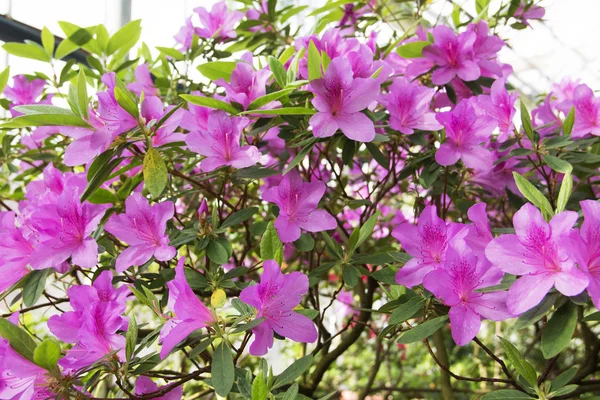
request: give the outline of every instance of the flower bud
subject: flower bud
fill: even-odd
[[[219,288],[215,290],[211,296],[211,306],[215,308],[220,308],[224,306],[226,302],[227,298],[226,294],[224,290]]]
[[[205,219],[208,214],[208,208],[206,200],[207,199],[203,199],[198,209],[198,217],[200,221],[203,221]]]

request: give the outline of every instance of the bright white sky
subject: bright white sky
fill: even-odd
[[[501,60],[514,66],[517,80],[513,81],[524,93],[537,94],[546,92],[552,83],[569,76],[577,77],[596,90],[600,90],[600,48],[597,44],[596,20],[600,12],[600,0],[545,0],[541,3],[547,10],[545,23],[533,22],[534,29],[504,32],[501,36],[508,39],[512,49],[506,48],[501,52]],[[112,33],[118,28],[119,0],[90,1],[72,0],[0,0],[0,13],[4,14],[10,11],[13,18],[40,28],[46,25],[53,33],[62,34],[57,21],[64,20],[83,26],[104,23]],[[216,0],[132,0],[132,19],[142,19],[143,29],[142,39],[150,46],[171,46],[174,42],[172,38],[194,7],[201,6],[210,7]],[[0,48],[0,67],[4,68],[8,59],[13,73],[30,72],[41,65],[36,62],[9,57]],[[449,14],[453,8],[446,0],[434,0],[430,15]],[[324,3],[319,0],[297,0],[293,3],[320,6]],[[473,10],[475,0],[455,0],[460,4],[464,4],[467,10]],[[291,0],[279,0],[286,5]],[[500,0],[493,0],[493,5]]]

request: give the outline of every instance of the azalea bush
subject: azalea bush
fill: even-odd
[[[143,23],[134,20],[111,34],[102,26],[83,27],[61,21],[63,41],[44,28],[39,43],[4,43],[7,53],[35,60],[36,73],[25,75],[7,69],[0,74],[1,105],[7,112],[1,127],[0,224],[0,399],[184,398],[277,399],[336,398],[349,391],[354,398],[456,398],[513,399],[587,398],[599,391],[600,221],[597,173],[600,159],[600,97],[575,77],[550,86],[547,94],[534,98],[521,95],[499,53],[512,29],[528,29],[545,15],[543,7],[530,1],[448,3],[452,14],[437,16],[424,1],[331,2],[320,8],[248,0],[197,8],[174,38],[175,47],[150,48],[139,41]]]

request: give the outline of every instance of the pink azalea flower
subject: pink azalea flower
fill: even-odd
[[[150,378],[146,376],[140,375],[136,380],[135,384],[135,388],[134,395],[141,395],[155,392],[159,389],[157,384],[153,382]],[[183,390],[183,385],[181,385],[169,391],[163,396],[158,397],[154,397],[154,399],[159,400],[179,400],[182,398]]]
[[[208,130],[208,118],[212,110],[210,108],[187,103],[188,110],[182,109],[183,113],[180,124],[181,128],[182,128],[190,132],[195,132],[196,133]],[[204,96],[200,91],[194,91],[190,94],[198,96]]]
[[[27,267],[30,261],[30,257],[34,250],[35,240],[31,239],[27,239],[28,235],[23,227],[17,227],[15,223],[15,212],[0,212],[0,236],[2,239],[0,242],[0,292],[2,292],[17,282],[30,272]]]
[[[185,111],[180,109],[177,110],[157,129],[152,137],[152,144],[155,147],[174,142],[185,140],[185,135],[175,131],[179,126]],[[146,119],[147,122],[153,121],[158,122],[169,112],[175,107],[173,106],[169,106],[165,108],[161,99],[155,96],[146,96],[142,104],[141,111],[142,117]]]
[[[444,85],[448,83],[456,76],[465,81],[473,81],[479,78],[481,73],[479,66],[473,60],[473,45],[478,36],[473,32],[464,32],[456,35],[451,28],[441,25],[434,28],[432,32],[434,39],[434,43],[428,46],[423,49],[423,56],[435,63],[437,67],[432,74],[432,82],[437,85]]]
[[[344,36],[340,29],[336,28],[331,28],[324,32],[321,38],[314,35],[298,38],[294,43],[296,50],[300,51],[302,49],[307,50],[311,40],[320,53],[326,53],[330,60],[334,60],[336,58],[345,56],[351,52],[359,50],[360,44],[356,38],[348,37]],[[300,76],[305,79],[308,79],[307,57],[307,52],[306,54],[299,62],[298,68]]]
[[[465,225],[454,223],[447,224],[437,216],[437,210],[435,206],[426,206],[420,216],[417,226],[407,222],[402,223],[393,229],[392,236],[400,242],[404,251],[413,257],[396,273],[396,283],[410,287],[421,284],[425,275],[443,265],[445,261],[446,253],[449,241],[453,238],[464,238],[468,232]]]
[[[469,208],[467,214],[469,219],[473,224],[469,226],[469,234],[464,239],[470,248],[479,254],[483,254],[487,246],[493,239],[493,237],[486,211],[486,203],[477,203]]]
[[[43,399],[55,398],[56,394],[50,391],[48,387],[51,379],[47,371],[22,356],[10,347],[9,341],[0,337],[0,398],[16,400]]]
[[[17,75],[13,77],[13,86],[5,86],[4,93],[7,99],[11,101],[10,110],[12,116],[16,117],[24,114],[12,109],[16,106],[39,104],[51,104],[51,96],[48,96],[45,100],[37,101],[37,100],[41,95],[44,89],[46,82],[42,79],[34,79],[29,81],[25,75]]]
[[[539,304],[551,288],[555,287],[561,293],[567,296],[574,296],[582,292],[588,286],[588,277],[576,267],[573,259],[570,255],[569,243],[573,242],[569,238],[572,234],[572,228],[578,217],[576,212],[564,211],[554,216],[549,224],[544,220],[539,210],[530,204],[526,204],[512,217],[516,234],[506,234],[494,239],[487,247],[485,252],[488,259],[504,272],[521,276],[510,288],[507,304],[509,311],[515,315],[519,315]]]
[[[464,240],[454,239],[450,243],[445,260],[444,266],[429,273],[423,278],[423,286],[434,294],[441,301],[450,308],[449,315],[453,339],[457,345],[464,346],[476,336],[480,329],[482,319],[488,319],[499,321],[512,317],[506,308],[507,292],[503,291],[484,293],[476,292],[475,290],[499,284],[503,275],[501,271],[494,267],[483,257],[478,258]]]
[[[211,312],[196,296],[190,287],[185,277],[184,268],[185,257],[179,259],[176,268],[175,279],[167,283],[169,290],[168,308],[174,312],[175,317],[168,320],[160,331],[160,339],[162,346],[160,356],[163,360],[175,346],[181,342],[193,332],[208,326],[215,320]]]
[[[116,303],[114,309],[119,309],[119,315],[125,311],[127,297],[131,294],[127,286],[122,286],[115,290],[112,284],[112,273],[106,269],[95,279],[91,286],[87,285],[78,285],[72,286],[66,291],[73,311],[64,312],[63,314],[52,316],[48,321],[48,327],[53,334],[60,340],[67,343],[77,343],[81,337],[79,331],[84,325],[86,316],[92,304],[99,302],[107,306],[112,302]],[[125,319],[122,319],[123,326],[127,325]]]
[[[160,96],[160,91],[155,87],[147,64],[146,63],[138,65],[134,72],[135,77],[135,81],[127,85],[127,88],[134,93],[139,96],[143,93],[147,96]]]
[[[263,322],[252,329],[255,338],[250,346],[250,354],[257,356],[264,356],[273,345],[274,333],[297,342],[309,343],[317,341],[318,335],[314,322],[307,317],[298,313],[293,310],[300,302],[308,290],[308,279],[306,275],[296,271],[283,275],[276,261],[268,260],[264,262],[264,271],[261,277],[260,283],[243,289],[240,295],[240,299],[247,304],[257,309],[257,318],[265,318]]]
[[[596,308],[600,309],[600,203],[595,200],[586,200],[580,202],[581,207],[584,215],[584,221],[581,226],[579,234],[574,236],[575,249],[572,253],[581,269],[587,276],[589,280],[589,284],[587,291],[592,301]]]
[[[117,136],[129,130],[138,125],[137,121],[120,106],[114,97],[115,77],[114,72],[104,74],[101,81],[108,87],[107,91],[97,93],[98,101],[98,110],[90,109],[88,122],[92,127],[92,129],[77,127],[65,127],[61,128],[61,133],[74,139],[76,139],[65,149],[64,163],[69,166],[74,166],[88,163],[105,150],[107,149]]]
[[[496,56],[505,44],[504,41],[495,35],[489,35],[489,28],[486,21],[478,21],[480,22],[468,24],[467,32],[474,32],[477,38],[473,44],[473,59],[478,65],[483,76],[489,76],[502,77],[503,73],[501,64],[496,61]]]
[[[169,246],[169,239],[165,232],[167,221],[174,216],[174,204],[170,201],[166,201],[150,206],[148,200],[139,193],[134,193],[126,199],[126,213],[111,216],[104,228],[116,237],[129,245],[118,257],[116,261],[116,271],[120,273],[132,266],[141,266],[153,257],[160,261],[168,261],[175,256],[176,250],[173,246]]]
[[[372,50],[367,45],[361,44],[358,50],[349,52],[346,56],[350,63],[352,68],[354,78],[370,78],[377,72],[377,77],[372,79],[376,80],[380,83],[384,82],[393,72],[392,68],[384,62],[379,60],[374,60],[374,55]]]
[[[242,57],[242,61],[238,62],[232,73],[228,82],[223,78],[215,80],[215,84],[219,85],[225,88],[226,95],[225,99],[230,102],[234,102],[240,104],[245,111],[251,103],[258,98],[266,95],[266,86],[268,79],[272,76],[271,71],[265,69],[255,70],[252,64],[253,61],[251,53],[247,53]],[[274,108],[281,104],[278,102],[272,102],[262,107],[266,109]]]
[[[326,211],[317,209],[319,201],[323,197],[326,187],[322,181],[304,182],[295,169],[285,175],[279,186],[273,186],[263,192],[262,199],[275,204],[279,207],[279,214],[274,225],[282,242],[286,243],[295,241],[301,237],[301,229],[311,232],[319,232],[336,228],[337,224],[335,219]]]
[[[112,284],[112,273],[104,270],[91,285],[72,286],[67,291],[73,311],[69,311],[59,315],[52,316],[48,322],[49,329],[62,341],[75,344],[59,363],[68,372],[89,366],[103,357],[114,351],[122,362],[125,358],[125,337],[116,331],[127,331],[128,319],[122,316],[126,308],[126,301],[130,293],[129,289],[125,286],[115,289]]]
[[[595,97],[593,92],[586,84],[582,84],[575,87],[572,103],[575,109],[575,120],[571,134],[573,138],[579,138],[587,136],[589,134],[596,136],[600,136],[600,98]],[[569,110],[565,110],[565,114],[569,112]]]
[[[499,142],[505,142],[512,133],[514,129],[513,119],[516,113],[516,109],[514,105],[518,97],[516,92],[509,93],[505,86],[506,80],[503,78],[495,81],[491,88],[491,92],[490,96],[483,95],[478,97],[478,103],[490,117],[497,121],[500,132],[498,139]]]
[[[437,151],[435,155],[436,162],[443,166],[447,166],[455,164],[460,158],[466,167],[478,170],[489,170],[492,166],[492,158],[490,152],[482,147],[481,143],[488,141],[496,124],[493,118],[486,116],[477,116],[474,108],[472,104],[469,100],[463,100],[451,111],[436,114],[436,118],[446,129],[446,140]]]
[[[255,146],[240,146],[241,134],[244,128],[249,122],[247,118],[230,117],[225,111],[214,111],[209,114],[207,125],[207,130],[190,132],[185,139],[190,150],[207,157],[201,161],[200,167],[205,173],[223,166],[231,166],[235,168],[244,168],[255,164],[260,161],[261,154]]]
[[[190,17],[186,19],[185,24],[181,27],[179,31],[174,37],[175,41],[180,45],[179,49],[183,52],[188,52],[191,48],[193,39],[195,31],[195,28],[192,23],[192,18]]]
[[[430,107],[431,102],[436,90],[422,86],[415,82],[411,82],[404,78],[395,78],[389,89],[389,93],[382,96],[380,102],[386,107],[390,114],[390,118],[389,123],[392,128],[408,135],[413,134],[415,129],[430,131],[435,131],[442,128],[435,118],[435,114]]]
[[[70,187],[64,190],[53,203],[40,205],[31,216],[31,224],[35,228],[39,243],[31,255],[30,262],[32,268],[37,269],[54,268],[62,272],[61,265],[71,256],[72,263],[84,268],[94,267],[98,261],[98,247],[96,241],[91,236],[98,226],[107,206],[87,203],[81,204],[79,200],[79,189]]]
[[[205,7],[198,7],[193,10],[200,18],[202,26],[201,28],[196,28],[196,34],[200,37],[208,39],[213,37],[218,38],[235,38],[237,35],[235,29],[235,25],[243,18],[243,14],[239,11],[229,11],[224,0],[213,5],[210,13]]]
[[[311,117],[309,123],[313,129],[314,136],[319,138],[332,136],[339,129],[350,139],[362,142],[371,142],[375,136],[374,124],[366,115],[361,112],[377,99],[379,92],[379,83],[376,79],[364,78],[353,78],[352,68],[347,58],[335,58],[329,65],[324,77],[311,81],[309,88],[316,95],[312,102],[318,112]]]
[[[534,19],[539,20],[543,18],[545,14],[545,9],[538,5],[532,4],[534,3],[526,4],[525,0],[521,0],[519,6],[515,11],[513,16],[520,21],[528,26],[530,26],[529,20]]]

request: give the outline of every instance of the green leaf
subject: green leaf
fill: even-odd
[[[267,94],[256,99],[248,105],[248,110],[255,110],[283,97],[296,90],[292,88],[290,89],[285,89]]]
[[[273,388],[274,389],[284,386],[292,382],[299,377],[305,372],[309,369],[312,364],[313,359],[312,355],[307,355],[297,360],[282,372],[276,379],[274,383]]]
[[[280,239],[274,226],[272,220],[267,226],[262,238],[260,245],[260,254],[263,261],[270,260],[275,260],[281,265],[283,258],[283,244]]]
[[[568,346],[574,333],[577,323],[577,309],[576,305],[569,301],[559,308],[552,316],[549,320],[542,333],[541,343],[541,347],[544,358],[549,359],[557,355]]]
[[[485,400],[513,400],[532,399],[532,397],[522,392],[517,390],[507,389],[502,389],[486,394],[480,399]]]
[[[543,159],[546,164],[556,172],[565,173],[569,173],[573,171],[573,166],[568,162],[551,155],[543,155]]]
[[[208,256],[210,260],[217,264],[222,265],[228,262],[230,255],[227,249],[220,241],[216,240],[211,240],[208,245],[206,251]]]
[[[537,375],[534,369],[529,362],[527,362],[519,352],[510,342],[500,336],[499,339],[506,355],[509,359],[510,363],[515,369],[528,383],[534,387],[537,387]]]
[[[300,251],[303,252],[311,251],[314,247],[315,242],[312,236],[309,235],[305,233],[302,233],[299,239],[294,242],[293,243],[294,247]]]
[[[59,21],[59,23],[67,35],[67,39],[60,42],[54,55],[56,59],[61,59],[88,43],[93,39],[93,35],[86,29],[81,28],[64,23],[64,21]]]
[[[48,56],[52,57],[54,50],[55,42],[55,38],[53,34],[51,33],[47,27],[44,27],[41,32],[41,39],[43,47],[48,55]]]
[[[427,41],[413,41],[415,42],[410,42],[402,45],[398,47],[396,51],[401,57],[409,59],[414,58],[421,58],[423,55],[423,49],[428,46],[433,44]]]
[[[0,74],[0,94],[3,92],[8,82],[8,81],[10,74],[10,66],[7,66]]]
[[[294,158],[290,163],[285,169],[282,174],[285,175],[303,161],[303,160],[307,154],[311,151],[314,146],[318,141],[318,138],[314,138],[316,139],[311,140]]]
[[[386,169],[386,170],[389,169],[389,158],[383,154],[381,150],[373,143],[365,143],[367,149],[371,155],[379,165]]]
[[[571,393],[576,390],[579,386],[575,384],[570,384],[572,385],[567,385],[557,390],[553,390],[550,395],[554,398],[555,397],[563,396],[568,394]],[[590,399],[594,399],[592,398],[587,398]]]
[[[215,109],[223,110],[231,114],[238,114],[238,110],[230,104],[213,98],[201,96],[189,95],[183,94],[179,96],[188,102],[193,104]]]
[[[221,342],[214,352],[212,357],[211,370],[211,374],[212,384],[217,394],[222,397],[227,396],[232,389],[235,378],[235,372],[233,360],[231,352],[224,342]]]
[[[107,47],[107,55],[111,55],[116,52],[124,53],[128,51],[136,44],[140,37],[142,31],[141,24],[141,20],[135,20],[129,22],[120,29],[109,39]]]
[[[6,43],[1,47],[8,53],[20,57],[25,58],[32,59],[44,62],[50,62],[51,60],[50,56],[46,52],[43,47],[37,44],[31,43],[19,43],[14,42],[10,43]]]
[[[129,323],[127,332],[126,337],[126,360],[130,360],[134,352],[137,343],[138,333],[138,326],[135,317],[131,316]]]
[[[27,359],[33,362],[34,360],[34,351],[36,347],[36,344],[26,331],[3,318],[0,318],[0,337],[7,339],[14,350]]]
[[[265,115],[313,115],[316,111],[312,109],[301,107],[283,107],[285,108],[280,108],[264,110],[250,110],[238,113],[242,115],[248,114]]]
[[[47,370],[51,371],[56,369],[58,361],[61,355],[61,350],[60,346],[56,340],[52,339],[45,339],[42,343],[35,348],[34,353],[34,362],[41,367]]]
[[[139,115],[138,105],[135,99],[125,86],[122,81],[116,78],[117,83],[114,89],[114,95],[117,102],[125,111],[133,117],[137,119]]]
[[[220,225],[218,229],[213,232],[218,233],[224,232],[228,228],[240,224],[254,215],[258,211],[258,207],[249,207],[244,209],[243,209],[236,212],[231,215]]]
[[[266,381],[262,369],[254,380],[252,384],[251,392],[252,400],[267,400],[268,390]]]
[[[405,332],[400,336],[397,342],[403,344],[407,344],[419,341],[424,339],[432,335],[438,330],[443,327],[448,319],[446,315],[428,320]]]
[[[357,248],[369,238],[371,237],[372,233],[381,213],[377,212],[367,220],[360,228],[357,242],[352,249],[353,250]]]
[[[298,383],[294,383],[294,384],[290,386],[281,399],[282,400],[296,400],[298,395],[299,389],[299,385]]]
[[[423,306],[425,300],[419,296],[414,296],[416,297],[411,297],[408,301],[400,305],[391,315],[389,321],[389,325],[394,325],[402,323],[407,320],[413,317]]]
[[[575,116],[575,110],[572,106],[563,124],[563,132],[564,136],[570,136],[571,133],[573,128]]]
[[[529,112],[522,100],[520,103],[521,120],[523,128],[524,129],[527,136],[533,145],[534,143],[535,145],[535,140],[533,131],[532,124]]]
[[[308,62],[307,60],[308,68],[308,80],[310,81],[324,77],[321,70],[321,56],[319,51],[313,41],[311,40],[308,47]]]
[[[69,110],[54,106],[48,105],[31,105],[27,106],[16,106],[14,109],[25,114],[12,119],[7,122],[1,126],[3,127],[17,128],[35,126],[70,126],[89,127],[86,121],[74,114]]]
[[[318,310],[310,309],[296,309],[295,312],[297,313],[305,316],[312,320],[314,320],[318,315],[319,317],[320,313]]]
[[[272,56],[268,56],[268,61],[270,69],[277,83],[281,88],[285,88],[287,84],[287,72],[285,68],[281,62],[276,58]]]
[[[156,198],[162,194],[168,182],[168,175],[166,163],[159,152],[155,148],[150,148],[144,157],[143,166],[144,186],[152,196]]]
[[[113,203],[111,204],[117,203],[119,199],[114,193],[107,189],[102,188],[98,188],[88,199],[89,202],[93,204],[106,204]]]
[[[557,390],[563,387],[569,383],[575,376],[578,370],[578,368],[574,366],[568,369],[560,374],[550,382],[552,382],[551,388],[552,386],[552,390]]]
[[[516,172],[512,172],[517,186],[523,196],[542,211],[546,217],[553,215],[553,211],[551,206],[547,198],[532,184],[526,179]]]
[[[165,47],[158,47],[157,45],[156,49],[166,56],[168,56],[177,61],[180,61],[185,59],[185,55],[183,54],[179,51],[173,48]]]
[[[82,68],[81,70],[80,68],[77,83],[77,93],[78,107],[80,114],[84,119],[88,119],[88,102],[87,83],[85,75]]]
[[[557,214],[565,210],[568,201],[571,195],[573,188],[573,182],[571,173],[566,173],[563,178],[559,192],[557,200],[556,210],[556,214]]]
[[[228,81],[237,64],[236,62],[214,61],[216,62],[209,62],[198,66],[197,68],[200,73],[207,78],[211,80],[224,79]]]
[[[96,172],[90,180],[88,177],[88,185],[85,190],[81,197],[80,201],[82,202],[89,198],[109,177],[113,170],[121,163],[123,159],[121,157],[117,157],[106,163],[101,165],[101,166]]]
[[[46,281],[51,269],[44,269],[42,270],[35,270],[29,273],[23,285],[23,301],[25,306],[29,307],[34,305],[38,301],[44,290]]]

